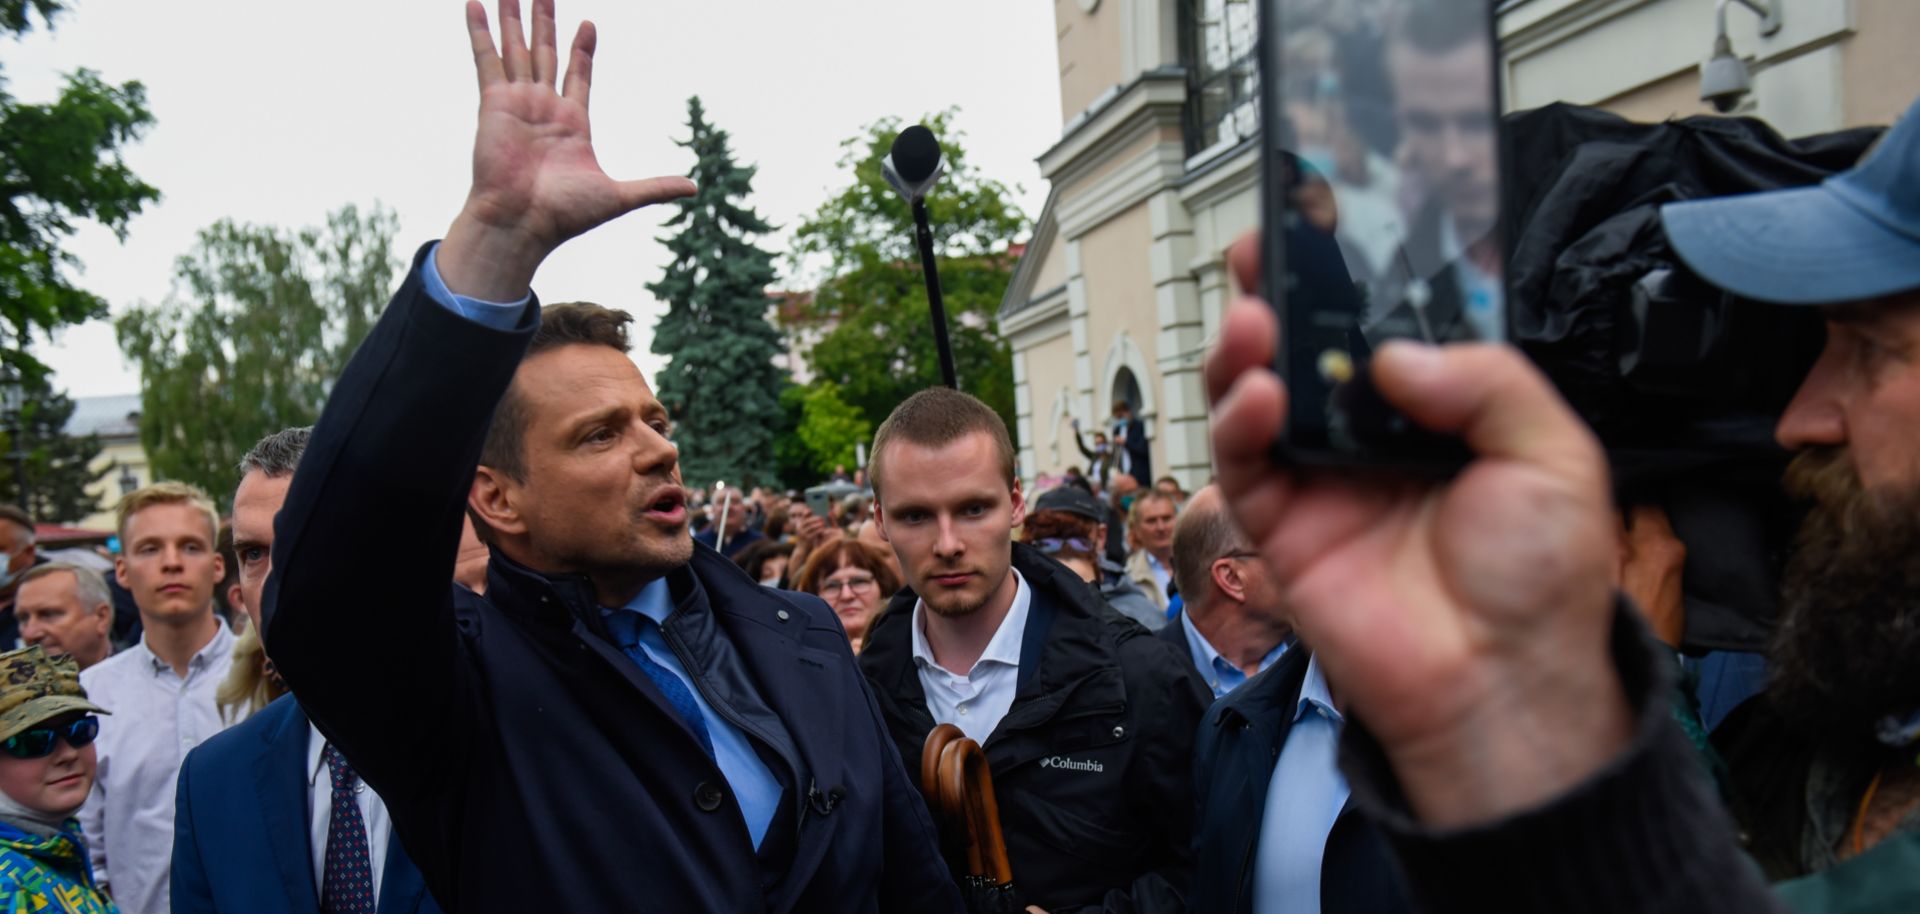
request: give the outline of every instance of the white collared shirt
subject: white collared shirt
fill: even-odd
[[[309,822],[310,844],[316,892],[324,894],[325,857],[332,813],[332,778],[322,753],[328,741],[310,722],[310,737],[307,767],[307,776],[310,792]],[[383,800],[356,773],[355,797],[366,832],[373,896],[378,900],[390,839],[390,823]]]
[[[982,654],[970,670],[963,674],[951,672],[936,662],[925,634],[925,600],[915,604],[912,620],[912,655],[930,712],[936,723],[952,723],[982,747],[1010,708],[1017,688],[1020,656],[1032,593],[1017,571],[1009,568],[1017,586],[1011,607]]]
[[[184,679],[142,642],[80,673],[89,700],[112,713],[100,718],[95,785],[79,815],[98,881],[108,884],[123,914],[167,914],[170,906],[169,890],[177,776],[187,752],[226,727],[215,703],[215,692],[230,670],[235,635],[216,617],[216,635],[192,658]]]

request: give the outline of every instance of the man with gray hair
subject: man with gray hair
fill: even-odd
[[[110,636],[113,617],[112,598],[103,576],[92,568],[62,562],[50,562],[33,567],[22,576],[15,598],[15,616],[19,623],[21,640],[28,645],[42,645],[50,655],[71,655],[83,671],[105,659],[114,651]]]
[[[1250,542],[1226,510],[1217,487],[1210,484],[1195,493],[1174,525],[1171,549],[1172,573],[1184,604],[1177,623],[1161,628],[1160,637],[1173,645],[1178,655],[1191,661],[1197,675],[1211,690],[1210,701],[1221,697],[1275,663],[1290,645],[1292,630],[1283,611],[1278,587],[1264,563],[1258,561]]]

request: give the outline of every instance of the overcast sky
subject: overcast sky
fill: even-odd
[[[86,263],[82,286],[107,297],[115,311],[167,297],[174,259],[190,247],[194,231],[221,218],[292,227],[317,224],[340,204],[383,202],[401,217],[400,256],[444,232],[467,188],[476,92],[460,0],[165,0],[73,0],[54,31],[0,44],[9,90],[28,102],[52,99],[62,74],[84,65],[113,81],[144,81],[157,124],[126,158],[165,198],[133,222],[124,246],[103,229],[87,228],[69,245]],[[1046,192],[1033,159],[1057,139],[1061,122],[1052,3],[1031,0],[559,0],[563,39],[586,17],[600,28],[593,97],[596,149],[614,178],[686,173],[692,158],[671,141],[685,136],[685,101],[698,93],[714,123],[730,132],[739,161],[760,166],[752,203],[770,220],[789,228],[849,180],[835,168],[841,141],[883,115],[909,118],[957,104],[970,160],[983,174],[1022,188],[1018,201],[1032,219]],[[660,308],[643,288],[665,266],[658,223],[672,213],[665,208],[638,212],[569,244],[548,261],[534,284],[545,301],[587,299],[628,309],[638,317],[637,361],[651,373],[661,361],[645,351]],[[54,346],[37,343],[36,355],[57,370],[56,384],[75,396],[138,392],[138,376],[122,363],[108,323],[65,329]]]

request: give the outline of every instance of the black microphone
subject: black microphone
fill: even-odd
[[[883,176],[910,204],[916,227],[916,240],[928,293],[936,349],[945,386],[958,389],[957,377],[938,278],[932,238],[924,197],[940,176],[944,164],[940,147],[933,133],[924,125],[914,125],[898,134],[882,164]]]
[[[898,133],[887,158],[883,160],[883,173],[891,186],[910,202],[920,201],[940,176],[944,162],[941,149],[932,132],[924,125],[914,125]]]

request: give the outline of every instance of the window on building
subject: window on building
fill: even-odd
[[[1181,0],[1182,61],[1188,75],[1187,150],[1190,157],[1227,149],[1258,134],[1257,0]]]
[[[1119,368],[1114,377],[1112,385],[1112,401],[1125,401],[1135,415],[1139,415],[1142,409],[1143,399],[1140,384],[1131,369],[1123,366]]]

